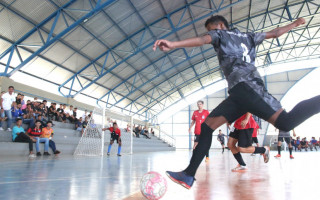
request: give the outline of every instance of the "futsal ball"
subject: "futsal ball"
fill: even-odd
[[[153,171],[146,173],[142,178],[140,182],[140,190],[144,197],[145,197],[149,200],[157,200],[163,197],[167,190],[167,183],[166,179],[157,172],[151,172]]]

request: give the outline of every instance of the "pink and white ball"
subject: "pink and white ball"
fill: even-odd
[[[142,178],[140,182],[140,190],[144,197],[145,197],[149,200],[157,200],[163,197],[167,190],[167,183],[166,179],[157,172],[151,172],[153,171],[146,173]]]

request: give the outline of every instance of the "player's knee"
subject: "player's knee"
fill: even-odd
[[[294,128],[290,122],[289,118],[289,114],[285,111],[282,111],[278,117],[275,123],[275,127],[279,129],[280,130],[288,132],[292,130]]]

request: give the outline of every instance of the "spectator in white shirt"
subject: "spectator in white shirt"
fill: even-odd
[[[9,85],[8,92],[2,95],[0,104],[1,108],[5,109],[4,110],[4,113],[8,120],[7,129],[9,131],[11,131],[12,117],[11,109],[12,107],[12,103],[15,102],[16,98],[15,100],[14,87]],[[0,130],[2,129],[3,131],[2,127]]]

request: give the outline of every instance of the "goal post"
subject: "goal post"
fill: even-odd
[[[100,108],[96,107],[93,111],[92,115],[88,121],[87,127],[83,130],[83,133],[77,146],[74,153],[75,156],[102,156],[106,154],[110,144],[111,134],[109,130],[103,131],[102,130],[107,127],[112,127],[114,121],[116,122],[121,132],[121,144],[122,142],[121,150],[121,154],[133,154],[133,117],[131,116],[120,113],[111,112],[105,108]],[[113,155],[117,154],[118,150],[118,144],[115,140],[113,144],[112,143],[110,154]],[[127,127],[130,127],[130,131],[127,130]]]

